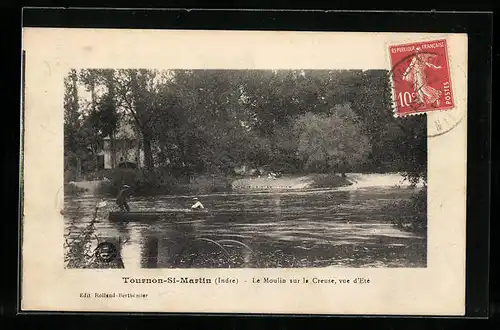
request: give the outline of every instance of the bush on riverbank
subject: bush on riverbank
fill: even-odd
[[[391,214],[391,223],[396,227],[403,230],[415,232],[424,232],[427,228],[427,189],[424,187],[408,200],[395,202],[392,203],[386,207],[387,214]]]
[[[98,195],[105,195],[116,196],[123,184],[129,185],[132,189],[134,195],[139,196],[167,195],[176,194],[203,194],[227,192],[231,192],[233,181],[240,178],[236,176],[216,175],[211,174],[197,175],[189,179],[182,177],[176,177],[170,174],[169,170],[161,169],[157,169],[150,171],[142,169],[114,169],[107,173],[107,179],[100,184],[96,191]],[[312,182],[310,188],[332,188],[350,185],[353,183],[349,179],[338,174],[311,174],[307,176]]]
[[[123,185],[126,184],[131,187],[134,195],[140,196],[144,196],[162,194],[167,194],[172,193],[179,181],[174,178],[160,169],[149,171],[141,169],[115,169],[108,172],[107,180],[101,182],[97,190],[98,195],[109,195],[116,196]]]
[[[313,181],[310,187],[313,188],[334,188],[352,185],[352,182],[348,180],[348,178],[342,176],[337,174],[312,174],[308,176],[310,176]]]
[[[198,176],[191,179],[174,177],[165,169],[158,168],[153,170],[135,169],[115,169],[109,172],[108,176],[108,180],[102,182],[97,189],[97,194],[116,196],[124,183],[132,187],[133,195],[138,196],[147,196],[177,194],[204,194],[218,192],[230,192],[232,179],[224,176],[210,175]]]

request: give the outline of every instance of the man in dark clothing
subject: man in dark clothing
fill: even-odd
[[[129,212],[130,210],[127,201],[130,196],[130,187],[127,185],[123,185],[122,188],[119,193],[116,200],[117,205],[119,206],[122,211],[126,211]]]

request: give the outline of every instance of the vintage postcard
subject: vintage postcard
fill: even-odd
[[[142,30],[24,28],[25,86],[23,122],[21,311],[141,312],[420,315],[461,315],[465,313],[467,34],[247,31]]]

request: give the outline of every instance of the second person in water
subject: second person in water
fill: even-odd
[[[201,203],[197,197],[194,197],[193,199],[194,203],[191,207],[191,209],[204,209],[204,207],[202,203]]]

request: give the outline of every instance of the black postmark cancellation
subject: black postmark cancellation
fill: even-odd
[[[96,249],[95,256],[96,254],[96,260],[99,262],[108,263],[113,261],[117,257],[118,253],[117,249],[114,244],[107,242],[102,242],[104,243],[100,243]]]
[[[94,254],[94,260],[90,264],[88,268],[124,268],[123,262],[121,256],[119,242],[118,243],[111,241],[105,241],[99,243],[95,249]]]

